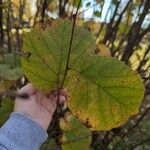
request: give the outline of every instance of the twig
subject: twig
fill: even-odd
[[[99,4],[100,3],[97,3],[88,8],[84,10],[77,14],[78,15],[79,15],[87,11],[93,7]]]
[[[78,11],[81,3],[81,0],[80,0],[76,11],[75,15],[72,16],[74,16],[73,19],[73,23],[71,36],[70,43],[69,47],[67,60],[66,65],[66,67],[63,80],[62,79],[61,90],[64,84],[64,82],[66,78],[67,72],[69,68],[70,55],[71,53],[72,46],[74,33],[76,20],[77,18]]]
[[[57,120],[58,120],[60,116],[61,108],[59,104],[59,102],[60,92],[63,87],[67,74],[68,69],[69,67],[69,63],[70,57],[72,46],[73,38],[75,27],[76,20],[78,12],[81,2],[81,0],[80,0],[78,5],[77,10],[73,18],[73,22],[71,35],[70,44],[68,52],[68,55],[66,65],[65,71],[61,86],[60,85],[60,89],[59,87],[57,88],[61,90],[58,91],[58,95],[57,106],[58,106],[56,110],[56,115],[54,115],[53,122],[49,127],[50,128],[54,129],[53,128],[57,125]],[[51,138],[52,134],[52,133],[48,136]]]

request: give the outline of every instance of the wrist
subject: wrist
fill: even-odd
[[[52,119],[52,117],[49,113],[45,114],[42,115],[42,113],[40,113],[41,115],[36,115],[36,116],[31,113],[23,112],[24,111],[19,111],[15,110],[14,113],[17,113],[22,115],[33,121],[40,126],[43,130],[47,131],[47,130]]]
[[[8,120],[6,122],[1,128],[0,132],[3,137],[1,140],[2,143],[7,145],[7,148],[12,150],[21,149],[22,147],[26,147],[28,149],[40,149],[41,145],[45,142],[48,136],[47,132],[42,128],[34,121],[29,117],[22,113],[14,112],[10,115],[10,116]]]

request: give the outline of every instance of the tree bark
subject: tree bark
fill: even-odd
[[[119,17],[115,24],[113,28],[113,30],[111,38],[112,47],[111,48],[112,55],[113,55],[114,41],[115,41],[118,30],[119,26],[121,23],[121,21],[123,17],[123,15],[127,9],[130,3],[131,4],[132,4],[132,0],[128,1],[128,2],[125,7],[124,9],[119,16]]]
[[[42,8],[41,17],[41,23],[45,22],[44,21],[46,8],[47,8],[47,0],[44,0]]]
[[[3,47],[4,38],[3,25],[3,10],[2,6],[3,2],[4,1],[0,0],[0,7],[1,5],[0,10],[0,47]]]
[[[65,7],[69,0],[64,0],[64,4],[62,0],[59,0],[59,17],[62,18],[66,17]]]
[[[150,1],[148,0],[145,1],[145,2],[143,11],[139,17],[139,20],[133,24],[128,34],[127,44],[124,50],[123,56],[122,57],[122,61],[124,61],[126,65],[128,62],[129,58],[130,58],[134,51],[134,46],[137,46],[142,39],[145,34],[150,30],[150,26],[141,33],[140,34],[141,28],[141,27],[145,18],[149,11],[150,7]]]
[[[10,33],[11,29],[11,18],[10,14],[11,10],[11,3],[9,3],[8,6],[6,17],[7,24],[6,22],[7,29],[6,32],[7,30],[7,34],[8,42],[7,40],[8,48],[8,52],[12,53],[10,52],[12,52],[11,41],[11,37]]]
[[[114,19],[117,13],[119,6],[121,2],[122,1],[118,1],[116,5],[116,6],[113,16],[108,24],[107,23],[106,29],[106,33],[103,39],[103,43],[106,44],[106,43],[109,39],[112,33],[113,29],[113,25]]]

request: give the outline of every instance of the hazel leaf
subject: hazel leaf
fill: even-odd
[[[64,82],[64,86],[67,87],[70,96],[67,101],[68,106],[72,112],[82,123],[86,123],[92,130],[109,130],[119,126],[126,122],[129,118],[137,113],[142,99],[144,94],[144,87],[141,79],[139,75],[133,71],[122,62],[116,59],[94,55],[95,43],[91,36],[90,32],[80,27],[75,26],[75,30],[72,45],[70,53],[69,62],[67,70],[67,75]],[[28,79],[32,82],[34,86],[42,90],[43,92],[48,93],[52,90],[60,88],[63,82],[65,74],[71,35],[72,27],[72,22],[67,20],[60,20],[58,21],[54,21],[50,27],[43,29],[38,26],[34,28],[31,32],[25,35],[24,39],[24,43],[23,50],[30,53],[32,55],[28,58],[23,58],[22,63],[22,67]]]

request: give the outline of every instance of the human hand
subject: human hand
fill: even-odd
[[[36,89],[31,85],[33,84],[27,84],[27,85],[20,89],[17,94],[19,95],[26,94],[29,96],[29,97],[25,99],[18,97],[17,97],[15,101],[14,112],[19,112],[29,116],[33,120],[37,123],[45,130],[47,130],[50,123],[52,119],[53,114],[55,111],[57,107],[57,103],[60,104],[64,103],[66,100],[66,98],[65,98],[67,95],[65,90],[61,90],[59,93],[59,103],[58,100],[58,94],[56,92],[52,92],[49,97],[48,97],[40,91]]]

